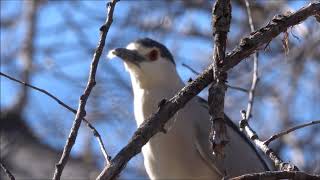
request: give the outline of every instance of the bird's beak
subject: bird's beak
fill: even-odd
[[[136,51],[135,50],[131,50],[124,48],[117,48],[112,50],[108,53],[108,57],[111,57],[116,56],[120,58],[126,62],[132,63],[133,64],[139,67],[140,67],[139,64],[140,63],[146,59]]]

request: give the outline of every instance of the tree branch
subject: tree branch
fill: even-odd
[[[211,66],[213,67],[213,73],[212,75],[214,80],[209,89],[208,102],[209,106],[209,110],[211,125],[211,129],[209,137],[212,146],[213,154],[222,159],[225,155],[224,154],[224,149],[225,145],[229,142],[229,138],[227,132],[226,125],[224,117],[224,105],[225,91],[227,90],[227,86],[225,84],[227,80],[227,72],[220,69],[225,62],[225,54],[227,38],[227,33],[229,32],[231,20],[231,5],[230,0],[217,0],[212,11],[213,26],[214,36],[214,42],[215,46],[213,52],[213,62]]]
[[[2,169],[8,177],[10,180],[15,180],[15,177],[13,175],[6,167],[1,161],[0,164],[0,165]]]
[[[274,135],[270,137],[270,138],[263,142],[266,146],[267,146],[273,141],[279,138],[296,130],[309,126],[313,125],[318,124],[320,123],[320,120],[315,120],[317,121],[312,121],[308,123],[302,124],[291,128],[287,130]]]
[[[25,20],[26,23],[25,32],[24,38],[22,44],[21,52],[20,52],[22,64],[22,77],[23,81],[28,82],[30,81],[32,72],[33,64],[32,60],[34,56],[35,48],[35,37],[37,32],[36,29],[37,20],[38,20],[37,16],[37,12],[39,4],[39,1],[28,1],[24,3],[26,7],[26,11]],[[26,87],[22,87],[12,108],[17,112],[22,113],[22,112],[26,105],[28,100],[28,90]]]
[[[253,74],[251,87],[249,91],[249,97],[246,114],[246,119],[248,122],[252,115],[253,104],[255,96],[255,91],[257,84],[259,80],[258,71],[258,52],[256,52],[254,53],[253,66]],[[248,18],[249,23],[251,32],[253,32],[255,31],[251,14],[250,5],[248,1],[249,0],[245,0],[246,7]]]
[[[115,6],[118,1],[119,0],[112,0],[112,1],[108,3],[108,11],[106,21],[104,25],[100,28],[101,33],[100,34],[100,39],[99,41],[91,63],[89,76],[87,85],[85,89],[83,94],[80,97],[78,109],[76,114],[75,119],[65,146],[60,160],[58,164],[56,164],[56,167],[53,179],[56,180],[60,179],[63,169],[67,162],[72,148],[75,142],[81,122],[81,121],[86,114],[85,107],[87,101],[92,90],[96,83],[95,78],[99,60],[103,51],[104,46],[106,37],[113,20],[113,14]]]
[[[266,179],[274,179],[272,178],[281,179],[300,180],[303,179],[314,180],[318,180],[320,177],[319,175],[311,175],[303,172],[297,171],[266,171],[268,172],[255,173],[242,175],[237,177],[232,178],[229,180],[247,180]]]
[[[294,165],[289,163],[283,162],[273,150],[266,145],[265,145],[263,141],[260,140],[256,132],[250,127],[246,118],[247,117],[246,114],[245,110],[243,110],[241,111],[242,119],[240,122],[240,130],[244,132],[256,146],[272,160],[275,166],[278,170],[285,171],[296,171],[299,169]]]
[[[153,136],[162,129],[164,125],[179,109],[183,108],[185,104],[195,96],[209,84],[213,81],[212,72],[213,74],[212,67],[210,66],[200,75],[193,81],[187,85],[169,100],[163,103],[156,112],[149,117],[136,131],[129,142],[112,160],[110,166],[106,166],[98,177],[97,179],[114,179],[122,170],[130,159],[141,151],[142,146],[146,144],[152,136]],[[242,40],[239,46],[226,56],[224,65],[222,69],[226,71],[232,68],[236,65],[243,59],[247,57],[257,50],[263,45],[271,41],[275,37],[290,27],[300,23],[309,17],[314,15],[320,11],[320,3],[311,3],[311,4],[303,8],[296,12],[286,16],[283,15],[275,17],[268,25],[256,31]]]
[[[1,72],[0,71],[0,76],[3,76],[13,81],[21,84],[25,86],[40,92],[48,96],[54,100],[59,104],[76,115],[77,111],[69,106],[52,94],[45,90],[32,85],[25,82],[23,82],[8,75]],[[100,148],[106,160],[106,163],[109,164],[111,159],[107,152],[103,142],[101,136],[94,126],[86,119],[83,117],[82,119],[86,124],[88,128],[90,128],[93,134],[96,138],[100,146]]]

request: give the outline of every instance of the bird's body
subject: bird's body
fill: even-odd
[[[250,143],[237,129],[227,117],[227,131],[231,141],[225,146],[225,158],[218,160],[212,153],[209,142],[210,118],[208,111],[199,97],[195,97],[171,119],[168,122],[165,127],[167,134],[159,133],[152,137],[148,143],[141,149],[144,157],[144,163],[148,174],[151,179],[221,179],[224,175],[233,176],[240,175],[245,173],[265,171],[267,167]],[[169,99],[182,88],[184,87],[184,83],[179,77],[174,65],[173,58],[169,51],[162,45],[146,37],[128,45],[126,49],[115,50],[114,54],[124,59],[126,68],[130,73],[134,97],[134,112],[136,120],[138,126],[142,123],[153,113],[157,110],[159,102],[163,99]],[[130,52],[139,53],[128,56],[122,54]]]

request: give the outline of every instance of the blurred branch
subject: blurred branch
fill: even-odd
[[[24,38],[22,42],[21,55],[22,65],[23,63],[22,70],[22,79],[23,81],[28,83],[30,80],[32,69],[32,60],[34,56],[35,47],[35,38],[37,19],[37,12],[38,6],[39,1],[24,1],[24,3],[26,7],[25,22],[26,24]],[[28,92],[28,88],[24,86],[19,93],[16,101],[13,106],[16,112],[17,112],[21,113],[26,105],[27,104]]]
[[[67,162],[72,148],[75,142],[81,122],[81,121],[86,114],[85,107],[86,104],[90,94],[92,90],[96,83],[95,78],[99,60],[103,51],[104,46],[106,37],[113,20],[113,14],[115,6],[118,1],[119,0],[112,0],[106,5],[108,5],[108,9],[107,16],[105,23],[101,26],[100,31],[100,38],[91,63],[89,76],[87,85],[85,89],[83,94],[80,97],[78,109],[75,118],[72,128],[63,151],[63,153],[59,162],[56,166],[55,172],[53,178],[55,180],[56,180],[60,179],[63,169]]]
[[[48,96],[54,100],[59,104],[62,106],[75,114],[77,113],[77,111],[66,104],[59,99],[57,97],[45,90],[34,86],[30,84],[23,82],[12,77],[8,75],[1,72],[0,71],[0,76],[3,76],[13,81],[17,82],[40,92]],[[108,154],[105,147],[101,137],[99,133],[96,129],[88,120],[83,117],[82,119],[91,130],[96,138],[100,146],[100,148],[106,160],[107,164],[108,164],[111,158]]]
[[[256,52],[254,53],[253,66],[253,74],[251,87],[249,91],[249,97],[246,114],[246,119],[248,122],[251,116],[252,116],[252,112],[255,95],[255,91],[257,84],[259,80],[258,73],[258,53]],[[245,0],[246,7],[248,18],[248,19],[250,26],[251,32],[253,32],[255,31],[252,18],[250,7],[248,0]]]
[[[224,109],[225,93],[228,87],[224,84],[227,82],[227,72],[221,68],[225,63],[225,59],[227,36],[230,28],[232,8],[230,0],[217,0],[214,5],[212,12],[212,17],[214,38],[213,61],[211,65],[213,67],[213,71],[212,75],[214,80],[211,85],[208,91],[209,92],[208,99],[209,111],[211,124],[211,128],[210,132],[209,139],[211,143],[213,153],[219,158],[223,159],[224,155],[224,149],[225,145],[229,142],[226,125],[224,117]]]
[[[2,169],[8,177],[10,180],[15,180],[15,178],[12,173],[8,170],[2,162],[0,162],[0,165]]]
[[[231,89],[238,90],[242,92],[247,93],[250,91],[244,88],[239,87],[231,85],[226,83],[226,86]],[[184,63],[182,63],[182,66],[186,67],[188,69],[193,73],[197,75],[201,74],[188,65]]]
[[[129,142],[112,160],[110,166],[106,166],[97,178],[98,179],[114,179],[123,169],[127,163],[132,157],[141,152],[141,149],[149,140],[152,137],[162,129],[165,124],[177,111],[185,106],[185,104],[195,96],[213,81],[212,73],[213,75],[212,67],[210,66],[193,81],[180,90],[174,97],[167,101],[164,100],[162,104],[157,111],[150,116],[136,131]],[[309,17],[320,11],[320,3],[311,3],[311,4],[303,8],[296,12],[286,16],[280,15],[276,17],[266,26],[256,31],[241,41],[240,45],[227,55],[225,59],[226,65],[225,63],[222,69],[226,71],[232,68],[245,58],[249,56],[257,50],[263,45],[271,41],[275,37],[290,27],[300,23]]]
[[[303,179],[314,180],[318,180],[320,177],[319,175],[311,175],[303,172],[297,171],[266,171],[268,172],[255,173],[242,175],[237,177],[232,178],[229,180],[247,180],[266,179],[270,179],[268,178],[274,179],[272,178],[281,179],[300,180]]]
[[[309,126],[313,125],[318,124],[320,123],[320,120],[316,120],[318,121],[312,121],[308,123],[302,124],[291,128],[287,130],[274,135],[270,137],[270,138],[263,142],[267,147],[272,141],[273,141],[279,138],[296,130]]]
[[[289,163],[283,162],[273,150],[266,145],[265,145],[263,141],[260,140],[256,132],[249,126],[248,121],[246,118],[247,117],[245,109],[241,111],[242,119],[240,122],[240,130],[245,133],[256,146],[272,160],[275,166],[278,170],[285,171],[296,171],[299,169],[294,165]]]

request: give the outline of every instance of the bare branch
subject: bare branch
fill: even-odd
[[[257,84],[259,80],[258,71],[258,53],[256,52],[254,53],[253,68],[253,74],[251,87],[249,91],[249,97],[246,114],[246,120],[250,121],[249,120],[252,115],[253,104],[255,96],[255,91]],[[253,32],[255,31],[251,14],[250,5],[248,1],[249,0],[245,0],[246,8],[248,16],[249,25],[250,25],[251,32]]]
[[[229,32],[231,20],[231,5],[230,0],[217,0],[213,8],[212,13],[213,25],[214,37],[214,41],[215,45],[213,51],[213,62],[211,66],[213,67],[213,78],[214,80],[209,89],[208,102],[209,106],[209,110],[211,125],[211,129],[209,137],[212,146],[213,154],[220,158],[224,158],[224,149],[225,145],[229,142],[229,138],[227,132],[226,125],[224,117],[224,105],[225,91],[227,90],[227,86],[225,84],[227,80],[227,72],[220,69],[222,68],[225,62],[225,54],[227,38],[227,33]]]
[[[1,72],[0,71],[0,76],[3,76],[13,81],[21,84],[25,86],[40,92],[48,96],[54,100],[59,104],[76,115],[77,111],[69,106],[52,94],[45,90],[32,85],[25,82],[23,82],[19,80]],[[108,154],[105,147],[103,142],[101,136],[94,126],[86,119],[83,116],[83,119],[82,119],[86,124],[88,128],[90,128],[97,140],[100,146],[100,148],[106,160],[107,164],[109,163],[111,158]]]
[[[100,28],[101,33],[100,34],[100,38],[91,63],[89,76],[87,85],[85,89],[83,94],[80,97],[78,109],[75,118],[72,128],[63,151],[63,153],[59,162],[56,166],[55,172],[53,178],[55,180],[56,180],[60,179],[63,169],[67,162],[72,148],[75,142],[81,122],[81,121],[86,114],[85,107],[87,101],[92,90],[96,83],[95,78],[99,60],[103,51],[104,46],[106,37],[113,20],[113,14],[115,6],[118,1],[119,0],[112,0],[112,1],[108,3],[108,11],[106,21],[104,25]]]
[[[156,112],[149,117],[136,131],[129,142],[112,160],[110,166],[106,166],[98,177],[97,179],[114,179],[122,170],[130,159],[141,151],[142,146],[146,144],[152,136],[153,136],[162,129],[164,125],[177,111],[185,106],[185,104],[195,96],[209,84],[213,81],[212,73],[213,73],[211,65],[200,75],[195,80],[188,84],[173,97],[169,100],[163,103]],[[226,64],[225,63],[222,69],[226,71],[232,68],[236,65],[243,59],[247,57],[257,50],[263,45],[271,41],[275,37],[288,28],[300,23],[309,17],[320,11],[320,3],[313,3],[308,6],[303,8],[298,11],[287,16],[277,16],[266,26],[256,31],[249,36],[243,39],[238,47],[235,48],[232,52],[227,55],[225,60]]]
[[[274,135],[270,137],[270,138],[263,142],[266,146],[267,146],[273,141],[279,138],[296,130],[309,126],[313,125],[318,124],[320,123],[320,120],[315,120],[317,121],[312,121],[308,123],[302,124],[291,128],[287,130]]]
[[[8,177],[10,180],[15,180],[15,178],[12,173],[8,170],[2,162],[0,162],[0,165],[2,169]]]
[[[256,132],[250,127],[246,118],[246,114],[245,110],[243,110],[241,111],[242,119],[240,122],[240,130],[245,133],[256,146],[272,160],[275,166],[278,170],[283,170],[287,171],[298,170],[298,168],[294,165],[289,163],[283,162],[273,150],[266,145],[265,145],[263,141],[260,140]]]
[[[303,172],[297,171],[266,171],[268,172],[255,173],[242,175],[237,177],[232,178],[229,180],[247,180],[266,179],[274,179],[272,178],[281,179],[300,180],[303,179],[314,180],[318,180],[320,177],[319,175],[311,175]]]

